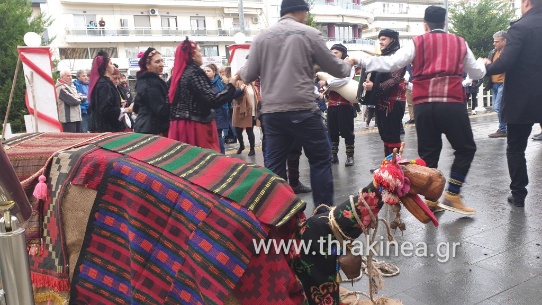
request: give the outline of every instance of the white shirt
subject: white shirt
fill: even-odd
[[[389,72],[394,72],[404,67],[413,62],[415,55],[415,48],[414,41],[410,40],[400,49],[390,56],[382,56],[378,57],[374,56],[366,59],[360,59],[360,64],[368,70],[366,71]],[[467,54],[464,59],[464,68],[471,78],[475,80],[483,78],[486,73],[485,65],[482,59],[476,60],[466,41]]]

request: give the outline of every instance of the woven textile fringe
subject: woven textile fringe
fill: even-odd
[[[53,289],[57,291],[66,291],[70,289],[70,287],[69,280],[64,279],[60,279],[55,277],[43,274],[39,274],[34,272],[31,272],[31,281],[34,286],[39,287],[47,287]]]

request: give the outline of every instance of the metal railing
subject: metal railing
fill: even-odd
[[[372,47],[374,47],[376,42],[376,40],[372,39],[354,38],[348,37],[349,38],[333,37],[327,37],[326,39],[327,41],[336,42],[344,44],[357,45]]]
[[[324,5],[335,6],[349,10],[361,10],[363,6],[364,5],[353,3],[340,2],[338,1],[328,2],[325,0],[317,0],[312,3],[314,5]]]
[[[66,34],[69,36],[233,36],[240,30],[238,29],[222,30],[224,29],[216,30],[172,29],[160,29],[144,27],[131,28],[125,27],[121,27],[119,28],[106,28],[102,29],[98,28],[76,28],[66,29]],[[245,29],[245,35],[250,36],[255,36],[262,30]]]

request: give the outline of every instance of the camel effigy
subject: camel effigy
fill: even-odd
[[[341,304],[338,273],[340,268],[350,278],[359,276],[362,263],[368,271],[370,280],[375,283],[379,275],[370,258],[363,261],[351,253],[349,247],[337,247],[329,254],[319,253],[316,241],[324,236],[342,243],[353,240],[363,234],[374,236],[379,221],[378,213],[385,203],[389,205],[399,218],[402,205],[422,222],[438,224],[433,215],[417,195],[442,194],[445,180],[437,170],[426,168],[420,160],[408,161],[395,154],[386,158],[369,183],[347,201],[333,207],[319,207],[313,216],[307,218],[303,212],[305,205],[293,192],[286,182],[265,168],[162,137],[130,133],[80,134],[56,133],[32,133],[13,138],[6,142],[4,148],[25,191],[33,200],[32,218],[25,223],[35,301],[59,304],[259,304]],[[314,242],[306,251],[256,251],[257,241]],[[371,303],[390,304],[375,296],[377,285],[368,294]]]

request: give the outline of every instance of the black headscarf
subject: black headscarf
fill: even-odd
[[[341,59],[345,59],[348,55],[347,52],[347,48],[343,45],[339,43],[340,44],[335,44],[329,49],[331,50],[335,50],[333,49],[340,51],[342,55],[341,58]]]
[[[399,37],[399,33],[396,31],[389,29],[384,29],[379,32],[378,38],[379,37],[383,36],[388,37],[393,39],[393,41],[383,50],[381,50],[381,54],[384,55],[389,55],[395,53],[400,47]]]

